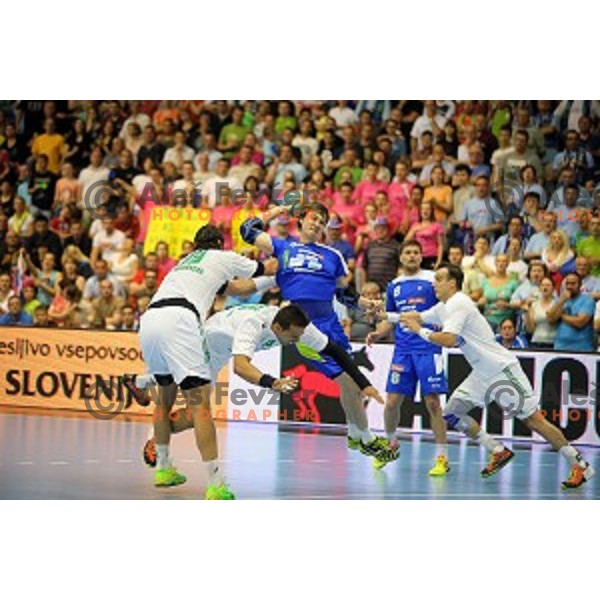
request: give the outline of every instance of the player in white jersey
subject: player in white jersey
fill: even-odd
[[[169,446],[171,430],[169,417],[179,386],[191,410],[197,445],[208,472],[207,499],[231,499],[233,495],[225,483],[217,460],[218,454],[216,432],[210,413],[210,360],[202,327],[218,291],[236,291],[234,278],[248,278],[265,274],[273,275],[278,261],[261,264],[229,251],[223,251],[223,236],[217,228],[207,225],[198,230],[195,239],[195,250],[182,260],[166,277],[140,321],[140,344],[148,372],[152,374],[159,387],[158,399],[154,417],[154,429],[157,453],[157,468],[154,481],[157,486],[172,486],[184,483],[187,479],[175,469],[169,458]]]
[[[570,477],[562,483],[563,488],[577,488],[594,475],[594,469],[566,439],[560,430],[544,418],[539,409],[539,400],[532,388],[516,357],[505,348],[495,342],[493,331],[470,298],[460,291],[463,283],[463,273],[459,268],[446,264],[437,269],[434,282],[435,293],[440,302],[429,310],[419,313],[387,313],[387,319],[402,322],[429,342],[446,347],[459,347],[472,368],[472,372],[454,392],[444,408],[444,417],[450,426],[476,440],[492,453],[490,461],[480,474],[485,477],[491,476],[508,463],[514,456],[513,452],[485,432],[468,413],[474,407],[484,405],[493,400],[507,413],[520,419],[525,425],[548,441],[571,465]],[[442,331],[435,331],[422,327],[421,323],[442,324]],[[492,397],[492,392],[501,388],[506,392],[497,397]],[[512,394],[506,394],[507,387],[513,390]]]
[[[315,352],[331,357],[356,384],[359,388],[363,399],[373,398],[382,403],[382,399],[377,391],[360,371],[350,356],[344,349],[315,327],[301,308],[293,304],[282,308],[262,305],[244,305],[219,312],[208,319],[204,328],[205,339],[210,355],[210,367],[213,382],[232,356],[233,360],[234,373],[253,384],[279,391],[292,392],[297,386],[298,381],[290,377],[276,379],[270,375],[260,372],[251,362],[253,356],[256,351],[269,348],[274,346],[300,342]],[[186,409],[180,409],[171,416],[173,431],[177,433],[190,427],[185,417]],[[154,443],[149,439],[144,448],[144,461],[154,467]],[[155,385],[155,379],[150,376],[137,376],[136,385],[141,388],[147,388]]]

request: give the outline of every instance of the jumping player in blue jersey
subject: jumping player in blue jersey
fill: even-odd
[[[309,203],[301,209],[299,217],[300,240],[283,240],[267,235],[264,223],[260,218],[253,218],[244,222],[241,227],[242,238],[248,243],[253,244],[266,254],[275,256],[280,262],[276,278],[283,297],[302,308],[316,327],[347,352],[352,350],[333,307],[333,302],[337,291],[347,286],[349,275],[345,261],[339,251],[318,242],[329,219],[328,209],[320,203]],[[340,398],[348,425],[348,446],[370,456],[375,456],[383,465],[398,458],[398,450],[392,448],[386,438],[375,436],[369,429],[364,400],[369,395],[378,401],[384,402],[373,388],[362,390],[342,371],[337,363],[327,357],[305,354],[312,364],[330,379],[335,379],[340,386]],[[279,207],[270,213],[286,212],[287,208]]]
[[[395,347],[390,369],[386,390],[388,394],[384,410],[384,420],[386,436],[393,447],[397,447],[399,443],[396,437],[396,429],[400,420],[400,410],[404,399],[414,397],[418,383],[429,414],[437,446],[436,461],[429,474],[433,476],[444,476],[449,470],[447,455],[447,428],[441,412],[439,394],[447,394],[447,383],[443,368],[441,348],[423,339],[403,325],[395,324]],[[428,309],[438,303],[433,287],[434,271],[421,270],[422,255],[420,243],[416,241],[407,241],[401,246],[400,258],[404,273],[392,281],[387,289],[385,310],[391,313],[420,312]],[[367,339],[368,345],[388,335],[394,325],[388,321],[381,321],[375,331],[368,334]],[[377,468],[384,466],[375,459],[374,463]]]

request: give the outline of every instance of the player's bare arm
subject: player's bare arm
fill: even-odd
[[[234,370],[235,374],[252,384],[288,393],[295,390],[298,385],[298,380],[292,377],[288,377],[277,379],[267,374],[263,373],[252,364],[250,357],[243,355],[234,355]]]

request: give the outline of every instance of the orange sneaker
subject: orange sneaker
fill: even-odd
[[[487,466],[481,471],[481,476],[485,478],[492,476],[512,460],[514,453],[510,450],[504,447],[503,450],[491,454],[491,456]]]
[[[580,487],[584,483],[593,477],[595,473],[594,469],[587,463],[585,467],[577,464],[572,467],[568,480],[563,481],[561,485],[562,489],[572,489]]]
[[[156,439],[153,437],[148,439],[144,445],[143,452],[143,459],[145,463],[149,466],[153,468],[157,465]]]

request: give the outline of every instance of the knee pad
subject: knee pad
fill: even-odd
[[[182,380],[180,384],[180,388],[184,391],[188,391],[192,389],[202,387],[208,384],[210,384],[210,380],[204,379],[200,377],[196,376],[187,376]]]
[[[173,384],[174,383],[174,379],[173,378],[170,374],[164,375],[156,375],[155,373],[154,378],[159,386],[165,387]]]

